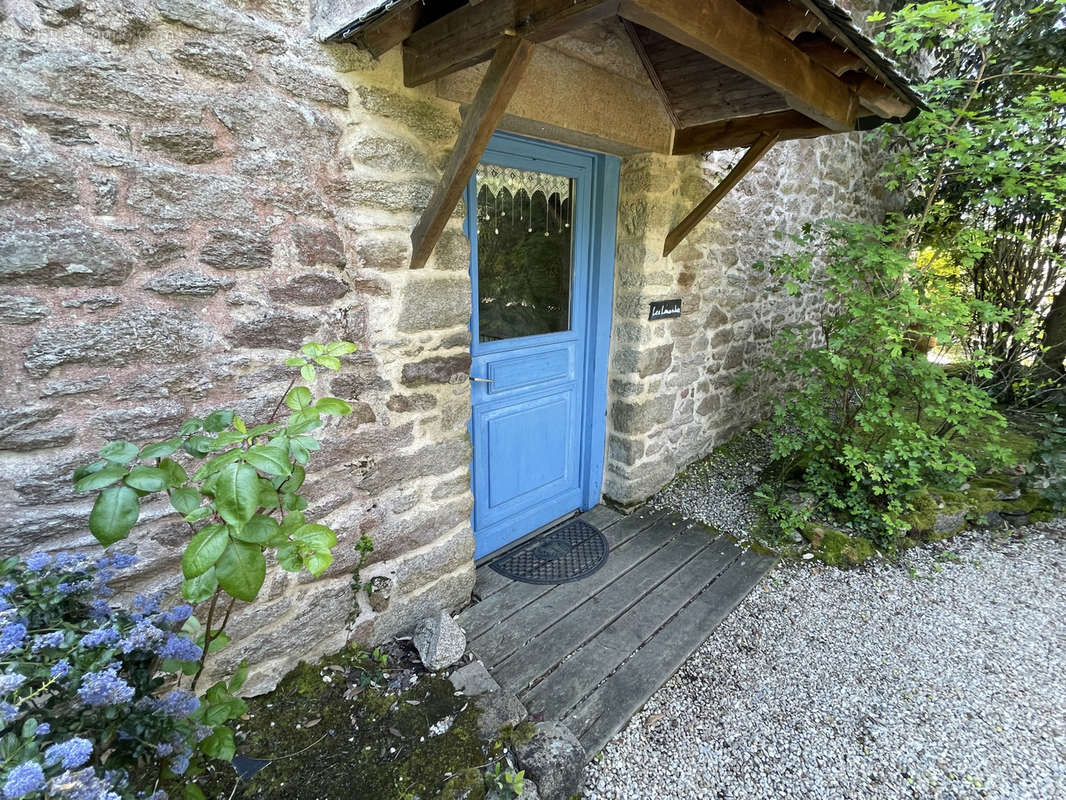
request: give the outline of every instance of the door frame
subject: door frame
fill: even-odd
[[[612,320],[620,166],[621,162],[617,156],[589,151],[509,133],[495,132],[482,157],[483,161],[507,164],[508,157],[528,160],[557,161],[579,165],[589,174],[591,205],[588,234],[586,240],[588,264],[587,285],[584,309],[571,309],[574,319],[583,318],[586,356],[584,364],[579,475],[582,488],[581,510],[589,510],[601,500],[606,446],[607,382]],[[478,311],[474,292],[477,281],[475,270],[477,253],[476,222],[473,218],[477,208],[475,173],[464,192],[466,207],[463,226],[471,246],[470,268],[472,311],[470,322],[472,351],[475,343],[475,322]],[[472,419],[468,423],[468,430],[473,438]],[[515,537],[511,544],[531,532],[527,532]],[[471,465],[471,486],[473,490],[474,471]]]

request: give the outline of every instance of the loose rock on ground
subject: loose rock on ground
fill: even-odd
[[[664,797],[742,799],[779,798],[983,798],[1033,800],[1066,796],[1066,522],[1020,529],[1008,535],[974,531],[905,553],[900,564],[883,562],[848,572],[805,563],[780,566],[763,582],[590,765],[584,789],[587,800]]]

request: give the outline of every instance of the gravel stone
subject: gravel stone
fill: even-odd
[[[880,561],[860,569],[841,571],[806,562],[778,567],[727,619],[589,766],[583,796],[588,800],[645,797],[737,799],[825,798],[829,799],[972,798],[1035,800],[1066,797],[1066,521],[998,533],[969,531],[952,539],[908,551],[898,563]],[[726,513],[720,504],[703,506],[703,513]]]

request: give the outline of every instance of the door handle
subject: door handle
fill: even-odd
[[[493,379],[483,378],[481,377],[469,376],[469,380],[472,382],[481,383],[494,383],[497,382]]]

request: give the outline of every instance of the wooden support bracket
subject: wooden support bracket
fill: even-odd
[[[496,49],[486,73],[464,119],[455,145],[444,169],[441,180],[413,232],[411,268],[418,269],[425,265],[446,224],[458,202],[515,90],[531,59],[535,45],[517,36],[505,36]]]
[[[670,254],[677,246],[729,192],[772,147],[780,138],[780,132],[763,133],[721,182],[666,236],[663,252],[664,257]]]

